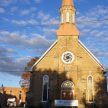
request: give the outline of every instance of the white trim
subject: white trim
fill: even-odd
[[[82,46],[90,55],[97,64],[98,62],[98,65],[104,69],[102,65],[98,59],[93,55],[83,43],[79,40],[78,39],[79,42]],[[43,58],[52,48],[57,42],[59,40],[57,40],[48,48],[50,49],[46,50],[46,52],[40,57],[38,61],[37,60],[31,68],[31,70],[32,70],[34,66],[38,64]]]
[[[92,54],[94,53],[91,53],[91,51],[79,40],[78,39],[79,42],[82,46],[90,55],[93,59],[100,67],[104,69],[102,65],[98,59]]]
[[[59,40],[57,40],[47,49],[49,50],[45,50],[47,51],[37,60],[31,68],[31,70],[32,70],[34,66],[38,64],[44,57],[52,48],[57,42]]]

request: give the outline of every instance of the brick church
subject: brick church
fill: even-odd
[[[106,98],[106,94],[105,90],[106,88],[105,84],[105,80],[103,72],[104,72],[104,68],[103,67],[99,61],[86,47],[80,40],[79,37],[79,32],[75,21],[76,11],[74,5],[73,0],[62,0],[62,5],[60,9],[60,17],[61,21],[60,26],[56,33],[57,37],[55,41],[41,57],[36,61],[32,67],[32,74],[30,80],[30,86],[29,90],[27,94],[27,105],[33,107],[41,108],[42,105],[46,108],[64,107],[85,108],[95,108],[95,106],[99,107],[99,106],[104,104],[108,102],[104,99]],[[106,107],[101,107],[104,108],[108,108]]]

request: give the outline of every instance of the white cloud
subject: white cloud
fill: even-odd
[[[33,25],[38,25],[38,21],[35,20],[35,19],[31,19],[27,21],[28,24]]]
[[[36,3],[39,3],[43,0],[35,0]]]
[[[0,7],[0,13],[4,13],[5,11],[5,9]]]
[[[3,6],[7,6],[12,3],[13,0],[4,0],[0,0],[0,5]],[[15,1],[17,0],[14,0]]]
[[[22,16],[29,15],[35,11],[37,9],[33,7],[25,10],[21,10],[20,13]]]
[[[2,31],[0,31],[0,43],[1,41],[4,45],[5,43],[5,46],[4,47],[0,46],[0,72],[4,72],[16,75],[20,75],[23,71],[25,66],[27,63],[31,58],[32,57],[27,56],[28,54],[27,55],[23,55],[22,52],[26,52],[25,53],[29,51],[29,48],[32,52],[33,54],[34,52],[36,56],[39,53],[41,53],[46,49],[52,44],[53,40],[49,40],[45,38],[45,37],[35,33],[31,34],[32,36],[30,37],[26,35],[14,32]],[[19,50],[19,54],[16,50],[16,49]],[[6,46],[7,46],[8,46],[7,48]],[[9,45],[10,47],[9,49]]]
[[[59,20],[58,19],[53,17],[49,14],[45,14],[44,12],[39,12],[37,13],[38,15],[34,18],[33,18],[25,20],[24,19],[18,20],[13,19],[11,22],[19,26],[26,26],[31,25],[32,26],[33,25],[37,26],[35,25],[40,26],[55,26],[59,25]],[[28,10],[30,11],[26,10],[28,11],[22,11],[23,15],[25,14],[25,15],[30,13],[32,11]]]
[[[49,20],[51,16],[49,15],[51,14],[45,14],[44,12],[40,11],[39,13],[38,11],[38,15],[37,18],[42,19],[44,21]]]
[[[27,24],[28,23],[24,20],[12,20],[12,24],[13,23],[20,26],[26,26]]]
[[[21,15],[27,15],[31,12],[28,10],[23,10],[22,12],[21,10]]]
[[[30,58],[25,57],[17,58],[17,53],[13,50],[15,49],[9,49],[5,47],[1,47],[0,45],[0,61],[1,59],[0,66],[0,72],[12,74],[17,75],[21,75],[21,74],[24,70],[24,68],[26,64],[30,59]]]
[[[94,8],[89,10],[84,14],[82,15],[79,11],[78,13],[77,20],[77,24],[81,32],[83,32],[83,36],[84,34],[84,30],[87,29],[85,30],[90,32],[88,33],[90,33],[95,36],[98,37],[100,36],[100,38],[102,34],[105,35],[105,33],[108,33],[107,30],[108,20],[108,8],[106,8],[102,6],[98,6]],[[86,32],[85,33],[86,36],[88,32]],[[105,20],[106,18],[107,20]],[[101,32],[100,30],[101,28]]]
[[[77,20],[77,24],[83,38],[85,35],[84,40],[87,46],[96,56],[100,58],[103,57],[105,58],[108,57],[108,47],[107,49],[108,43],[108,35],[107,37],[108,31],[108,21],[93,21],[95,20],[99,20],[108,18],[108,8],[104,8],[103,6],[98,6],[94,8],[87,11],[83,15],[82,13],[78,13]],[[32,37],[30,37],[26,35],[15,32],[1,31],[0,32],[0,42],[4,43],[3,44],[15,47],[20,50],[21,54],[22,53],[21,51],[25,50],[25,52],[30,49],[30,50],[35,51],[36,55],[39,51],[41,53],[50,46],[53,41],[46,38],[44,37],[47,35],[43,35],[43,36],[37,33],[28,34]],[[48,14],[41,11],[37,13],[36,12],[34,18],[27,19],[27,20],[22,19],[20,20],[15,20],[17,19],[12,20],[12,23],[17,25],[20,26],[29,26],[34,25],[41,28],[40,29],[42,34],[47,34],[52,36],[52,35],[56,30],[54,27],[59,25],[59,20],[56,18],[55,18],[49,14]],[[23,70],[24,66],[28,60],[30,58],[26,57],[22,57],[16,60],[17,59],[9,59],[8,55],[6,55],[5,55],[6,58],[1,60],[1,65],[3,68],[9,67],[6,69],[11,70],[17,70],[16,73],[17,74],[21,70]],[[6,54],[8,53],[8,54],[13,56],[12,54],[16,52],[12,52],[12,49],[5,49],[5,50],[1,52],[0,50],[0,54],[2,58],[4,54],[3,52]],[[22,13],[22,15],[29,15],[31,11],[27,10],[23,10]],[[13,12],[18,10],[13,8]],[[7,65],[7,61],[11,63]],[[21,10],[19,13],[20,13],[21,16]],[[103,59],[106,60],[108,59]],[[19,68],[20,70],[18,70]]]
[[[40,22],[41,25],[47,25],[49,26],[52,25],[50,26],[57,25],[59,24],[59,20],[58,20],[49,14],[43,13],[45,12],[40,11],[39,13],[38,11],[38,15],[37,19],[41,19]]]
[[[108,63],[107,61],[108,55],[108,46],[107,48],[108,44],[108,7],[101,6],[97,6],[94,8],[90,9],[84,13],[83,14],[79,12],[78,11],[76,22],[77,20],[77,25],[79,29],[81,36],[80,34],[80,38],[88,48],[89,49],[93,52],[93,53],[101,62],[105,67]]]
[[[54,33],[55,34],[56,33],[56,29],[48,28],[43,28],[43,32],[48,36]]]
[[[17,12],[18,11],[18,7],[16,6],[12,7],[10,10],[13,14],[13,12]]]
[[[28,37],[28,36],[21,34],[13,32],[11,33],[7,31],[1,31],[0,34],[0,41],[6,44],[12,45],[17,47],[18,48],[23,48],[21,49],[26,48],[45,48],[49,46],[50,46],[50,45],[52,42],[52,40],[49,40],[45,38],[45,37],[35,33],[34,35],[33,33],[31,38]]]
[[[34,25],[38,25],[38,22],[34,19],[31,19],[27,20],[12,20],[12,24],[13,23],[19,26],[23,26]]]

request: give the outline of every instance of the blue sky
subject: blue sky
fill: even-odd
[[[40,57],[47,48],[53,43],[56,38],[56,31],[59,26],[59,9],[61,5],[62,0],[0,0],[0,85],[4,84],[4,86],[19,86],[19,84],[20,76],[24,69],[24,67],[28,61],[32,58],[37,56]],[[80,32],[80,39],[100,61],[103,65],[104,67],[108,67],[108,14],[108,0],[74,0],[75,6],[77,11],[76,20],[77,26]]]

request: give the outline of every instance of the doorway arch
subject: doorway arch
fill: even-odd
[[[73,100],[74,98],[75,93],[74,86],[73,82],[68,80],[66,81],[64,81],[61,85],[61,99],[64,100]]]

